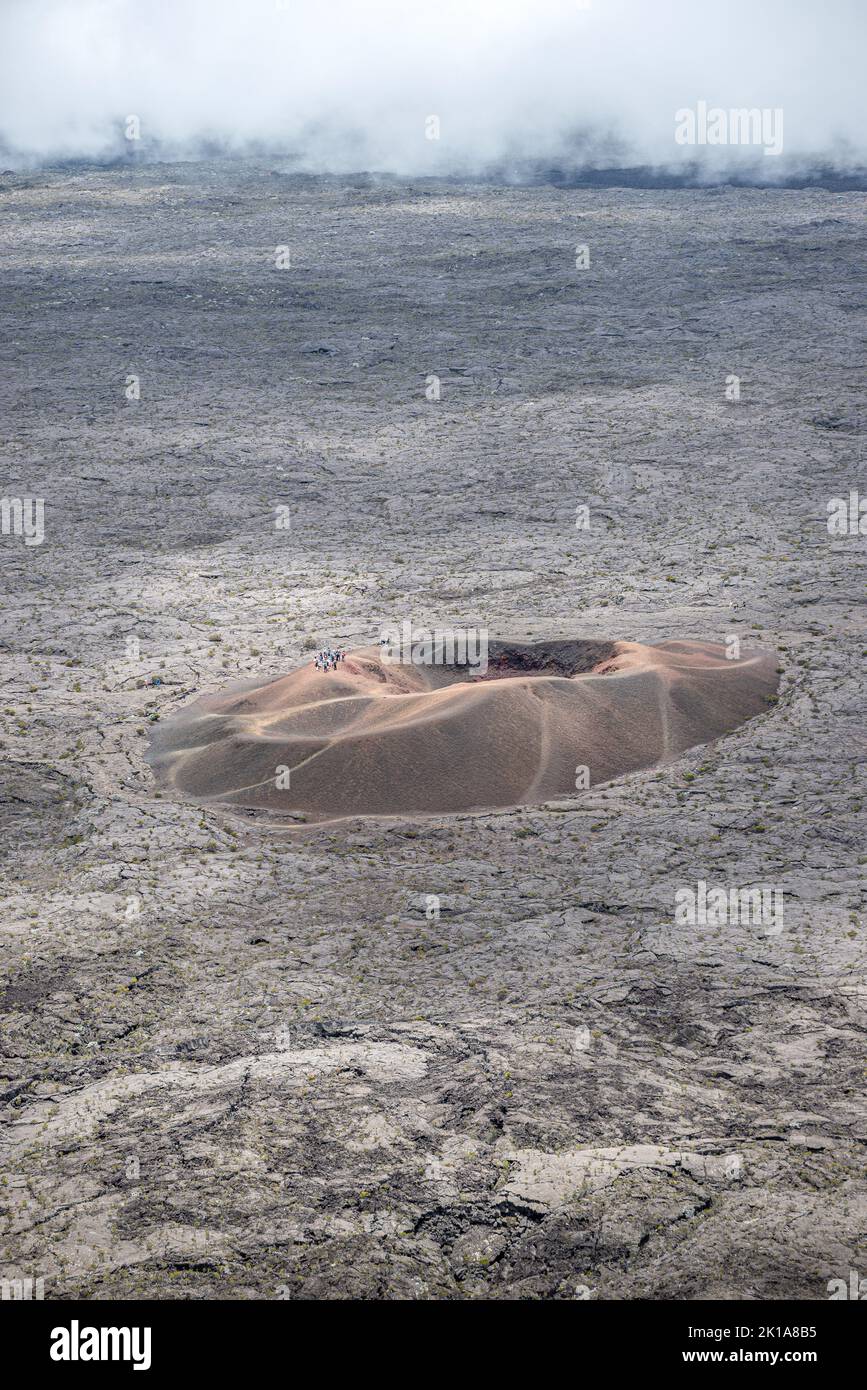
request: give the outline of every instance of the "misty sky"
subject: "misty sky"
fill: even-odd
[[[125,148],[124,123],[131,114],[140,118],[142,153],[190,157],[215,146],[289,156],[298,168],[339,172],[374,169],[405,173],[470,172],[504,160],[534,159],[576,164],[677,166],[696,157],[716,168],[759,159],[765,177],[818,161],[844,169],[867,164],[866,0],[728,0],[591,0],[586,10],[581,0],[361,0],[3,0],[0,9],[0,144],[6,164],[70,157],[109,158]],[[761,150],[676,144],[674,112],[701,102],[724,108],[782,108],[785,125],[784,154],[775,161]],[[426,139],[426,118],[439,117],[440,139]]]

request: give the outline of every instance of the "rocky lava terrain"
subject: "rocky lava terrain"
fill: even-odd
[[[266,163],[221,163],[0,174],[2,497],[46,499],[44,543],[0,535],[0,854],[2,858],[0,1276],[44,1278],[46,1298],[826,1298],[828,1280],[867,1271],[863,739],[865,537],[828,533],[827,502],[864,490],[865,202],[860,192],[529,188],[291,177]],[[667,763],[525,809],[350,823],[287,834],[162,792],[143,756],[151,731],[194,699],[299,667],[318,647],[372,644],[382,623],[472,624],[530,643],[569,634],[600,642],[739,641],[773,661],[779,695],[733,733]],[[784,926],[679,924],[674,895],[698,884],[779,889]]]

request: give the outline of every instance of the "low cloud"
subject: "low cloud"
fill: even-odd
[[[867,86],[859,69],[867,25],[864,0],[762,0],[712,5],[676,0],[437,0],[419,5],[399,0],[139,0],[5,0],[0,19],[0,149],[7,166],[68,159],[111,159],[134,151],[143,158],[194,158],[217,152],[259,152],[310,172],[375,170],[414,175],[519,170],[534,163],[571,169],[645,166],[678,171],[696,165],[709,177],[731,171],[768,178],[819,165],[844,171],[867,166]],[[678,141],[676,112],[701,110],[726,113],[726,140]],[[748,110],[780,113],[770,154],[760,141],[733,143],[728,131],[763,127],[729,114]]]

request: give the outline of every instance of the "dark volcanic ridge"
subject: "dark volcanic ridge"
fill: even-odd
[[[785,157],[771,169],[767,160],[750,153],[727,162],[696,160],[669,165],[517,158],[451,168],[446,166],[426,168],[411,173],[385,167],[329,168],[327,162],[312,167],[302,152],[276,149],[263,142],[252,142],[242,151],[217,140],[204,140],[183,148],[153,139],[143,140],[134,147],[119,134],[117,144],[102,155],[40,156],[19,151],[0,138],[0,173],[14,176],[55,173],[75,174],[104,170],[135,170],[222,165],[228,170],[257,168],[260,176],[280,177],[292,189],[347,188],[372,190],[385,186],[415,190],[462,185],[469,179],[483,187],[582,189],[693,190],[755,189],[760,190],[820,190],[832,193],[867,191],[867,167],[856,161],[840,162],[795,155]]]
[[[670,641],[651,646],[637,643],[566,640],[532,644],[492,641],[485,668],[447,663],[418,664],[391,659],[378,647],[356,648],[334,670],[322,671],[311,662],[282,677],[198,700],[156,726],[147,757],[161,784],[198,803],[220,803],[285,824],[365,817],[442,815],[532,805],[678,758],[685,750],[727,734],[774,702],[778,681],[774,656],[760,652],[729,659],[720,645],[691,641]]]

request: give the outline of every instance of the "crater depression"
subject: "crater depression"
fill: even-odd
[[[147,755],[158,781],[199,803],[221,803],[283,822],[319,822],[345,817],[444,814],[534,804],[676,758],[685,750],[728,733],[772,704],[778,681],[774,655],[756,652],[729,660],[722,646],[694,641],[668,641],[656,644],[567,640],[536,643],[490,642],[485,669],[445,663],[400,664],[375,647],[353,649],[332,670],[319,670],[312,662],[275,679],[201,698],[156,726]]]

